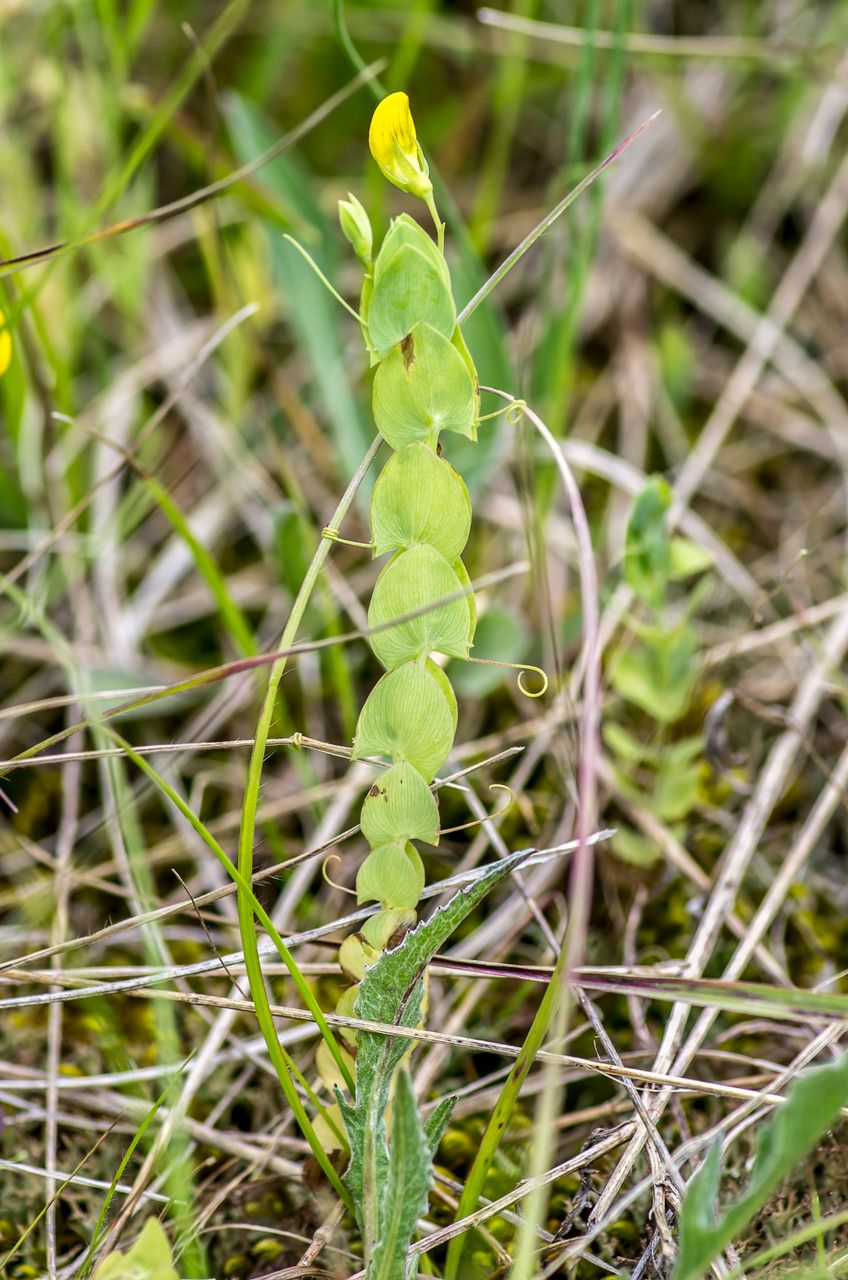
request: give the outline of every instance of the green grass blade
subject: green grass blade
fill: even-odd
[[[110,728],[104,728],[104,732],[162,792],[189,823],[248,899],[255,914],[267,932],[292,978],[298,993],[312,1014],[351,1090],[354,1084],[323,1013],[292,955],[272,921],[254,893],[250,882],[245,881],[238,869],[202,822],[161,774],[119,734]],[[265,1034],[266,1028],[270,1026],[275,1047],[273,1051],[266,1035],[266,1043],[275,1065],[284,1061],[285,1069],[281,1081],[304,1134],[321,1166],[329,1178],[332,1168],[296,1093],[292,1082],[293,1064],[280,1045],[275,1031],[261,968],[255,968],[251,975],[246,953],[245,962],[251,981],[251,989],[257,1008],[257,1018]]]
[[[716,1141],[699,1170],[690,1181],[680,1211],[679,1252],[671,1280],[700,1280],[723,1249],[734,1241],[770,1198],[790,1171],[830,1128],[848,1099],[848,1054],[838,1062],[814,1069],[801,1075],[789,1091],[786,1102],[759,1132],[755,1161],[748,1187],[723,1214],[716,1213],[721,1167],[721,1143]]]
[[[90,1245],[79,1271],[80,1280],[84,1280],[91,1270],[105,1220],[116,1189],[129,1163],[168,1094],[176,1085],[177,1077],[175,1076],[157,1098],[144,1116],[138,1129],[132,1138],[117,1168],[101,1207],[92,1233]]]

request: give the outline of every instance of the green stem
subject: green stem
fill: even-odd
[[[330,294],[361,326],[365,322],[359,314],[342,296],[335,288],[304,246],[290,234],[284,232],[283,239],[294,247],[301,255]]]
[[[239,837],[238,872],[241,879],[237,894],[237,906],[239,926],[246,967],[250,975],[251,994],[258,1009],[264,992],[255,928],[253,896],[249,889],[253,875],[253,852],[263,764],[279,686],[287,664],[287,657],[282,657],[272,666],[257,726],[247,774]],[[279,643],[280,650],[291,646],[328,555],[331,543],[322,537],[319,542],[299,590]],[[342,523],[365,476],[381,444],[381,437],[377,435],[351,480],[329,522],[330,527],[336,528]],[[350,1090],[354,1090],[353,1080],[332,1033],[322,1028],[322,1034]]]
[[[444,254],[445,223],[440,218],[435,202],[434,195],[431,191],[424,201],[433,220],[437,235],[437,240],[439,251]]]

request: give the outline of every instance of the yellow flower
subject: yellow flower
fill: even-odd
[[[0,318],[0,378],[5,373],[9,366],[11,360],[12,350],[12,340],[11,335],[1,315]]]
[[[410,111],[408,96],[402,92],[395,92],[384,98],[375,109],[369,131],[369,145],[372,155],[386,178],[400,189],[425,200],[432,194],[432,187],[427,163],[417,139],[414,122]]]

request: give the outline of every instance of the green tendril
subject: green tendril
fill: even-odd
[[[499,790],[507,792],[507,799],[497,811],[482,818],[477,818],[456,826],[440,829],[440,836],[466,830],[490,821],[493,821],[502,816],[511,808],[514,798],[513,789],[504,784],[494,783],[489,785],[489,790]]]
[[[329,526],[325,526],[321,532],[321,537],[331,542],[371,550],[374,548],[374,543],[354,540],[343,537],[338,530]]]
[[[362,319],[358,312],[349,304],[335,288],[309,253],[297,240],[288,233],[284,233],[283,239],[294,247],[301,255],[330,294],[358,323],[362,324]]]
[[[526,401],[516,400],[509,404],[489,412],[480,416],[479,421],[481,423],[503,416],[509,425],[515,425],[520,420],[522,413],[526,406]]]
[[[523,696],[533,699],[541,697],[546,693],[549,687],[549,678],[543,669],[533,664],[508,662],[500,660],[478,658],[469,656],[464,660],[477,664],[502,667],[518,671],[517,686]],[[528,672],[538,676],[541,682],[540,687],[534,691],[528,688],[525,681],[525,676]]]
[[[332,861],[337,862],[341,862],[340,855],[330,853],[323,861],[321,865],[321,874],[325,882],[333,888],[345,894],[356,897],[356,892],[345,886],[333,880],[327,869],[327,865]]]

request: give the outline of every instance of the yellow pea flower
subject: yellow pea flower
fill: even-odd
[[[6,326],[2,315],[0,315],[0,378],[5,373],[8,368],[11,361],[12,351],[12,341],[11,334]]]
[[[426,201],[431,197],[432,189],[427,162],[418,141],[407,94],[402,92],[395,92],[382,99],[373,113],[369,131],[369,147],[373,157],[387,179],[401,189]]]

